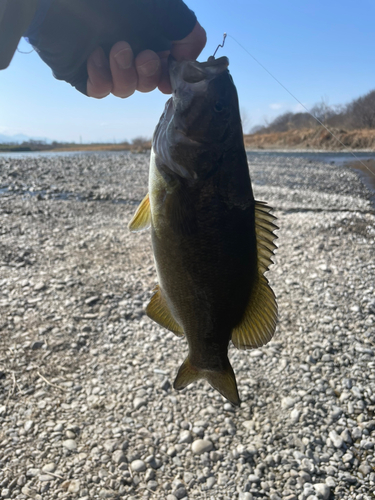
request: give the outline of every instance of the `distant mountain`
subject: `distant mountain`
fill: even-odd
[[[15,143],[20,144],[24,142],[27,142],[31,140],[41,141],[45,142],[49,144],[53,141],[47,138],[37,137],[31,137],[24,134],[19,134],[11,136],[0,134],[0,142],[1,144],[8,143]]]

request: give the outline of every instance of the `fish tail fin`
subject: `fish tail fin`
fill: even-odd
[[[175,390],[182,390],[190,384],[200,379],[206,379],[214,389],[221,393],[224,397],[234,405],[239,406],[241,402],[239,396],[234,372],[228,360],[226,369],[220,371],[208,370],[200,370],[192,365],[188,356],[181,366],[173,385]]]

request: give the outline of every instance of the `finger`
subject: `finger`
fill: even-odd
[[[113,81],[112,94],[118,97],[123,98],[128,97],[134,93],[137,87],[138,79],[137,73],[134,64],[133,52],[130,46],[127,42],[122,41],[115,44],[112,48],[110,54],[110,67]]]
[[[170,53],[169,51],[165,51],[163,52],[159,52],[158,55],[160,59],[161,65],[161,76],[159,81],[158,88],[161,92],[165,94],[169,94],[172,93],[172,89],[170,81],[169,73],[168,68],[168,58]]]
[[[137,90],[141,92],[148,92],[154,90],[158,85],[161,75],[161,62],[157,54],[150,50],[145,50],[138,55],[135,60],[135,64],[138,76],[138,83]]]
[[[102,48],[99,47],[92,52],[87,61],[88,80],[87,83],[87,95],[91,97],[102,98],[106,96],[111,92],[112,86],[112,78],[108,61]]]
[[[181,40],[173,42],[172,46],[171,51],[172,56],[177,60],[195,60],[199,55],[205,46],[207,40],[206,33],[202,26],[197,22],[194,28],[190,34],[185,38]]]

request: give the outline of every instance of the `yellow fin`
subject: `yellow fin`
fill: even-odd
[[[150,301],[146,309],[146,313],[152,320],[174,333],[178,336],[183,336],[184,332],[182,328],[174,319],[165,300],[162,294],[158,284],[154,291],[155,292]]]
[[[271,207],[262,202],[255,202],[255,218],[257,243],[258,273],[249,301],[247,308],[240,324],[232,330],[232,341],[235,346],[240,349],[248,349],[262,346],[269,342],[273,336],[275,331],[277,318],[277,305],[274,293],[270,287],[267,278],[263,275],[269,268],[272,263],[271,258],[277,246],[272,242],[278,237],[272,232],[279,228],[272,222],[277,218],[270,213]]]
[[[138,207],[128,226],[131,232],[136,232],[151,228],[151,215],[149,195],[148,193],[144,198],[141,203]]]
[[[202,378],[207,380],[213,388],[219,392],[230,402],[235,406],[239,406],[241,402],[239,396],[235,376],[232,368],[229,362],[227,368],[221,371],[205,370],[200,370],[194,367],[188,358],[186,358],[179,370],[173,386],[176,390],[182,390],[190,384]]]

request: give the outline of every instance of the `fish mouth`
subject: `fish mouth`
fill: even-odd
[[[204,95],[207,91],[210,82],[217,77],[227,71],[229,64],[228,58],[224,56],[216,59],[212,56],[205,62],[200,62],[188,60],[182,61],[177,61],[171,56],[169,56],[168,65],[173,94],[171,101],[169,102],[165,117],[168,122],[173,121],[167,132],[171,141],[178,139],[186,144],[198,145],[200,142],[190,138],[180,120],[173,120],[173,113],[178,109],[187,109],[195,95]]]
[[[173,92],[183,83],[189,86],[191,85],[194,90],[199,90],[199,84],[203,82],[207,83],[219,75],[226,71],[229,65],[229,61],[226,56],[216,59],[212,56],[206,61],[201,63],[196,61],[177,61],[170,55],[168,62],[168,66]],[[203,86],[207,89],[207,84]]]

